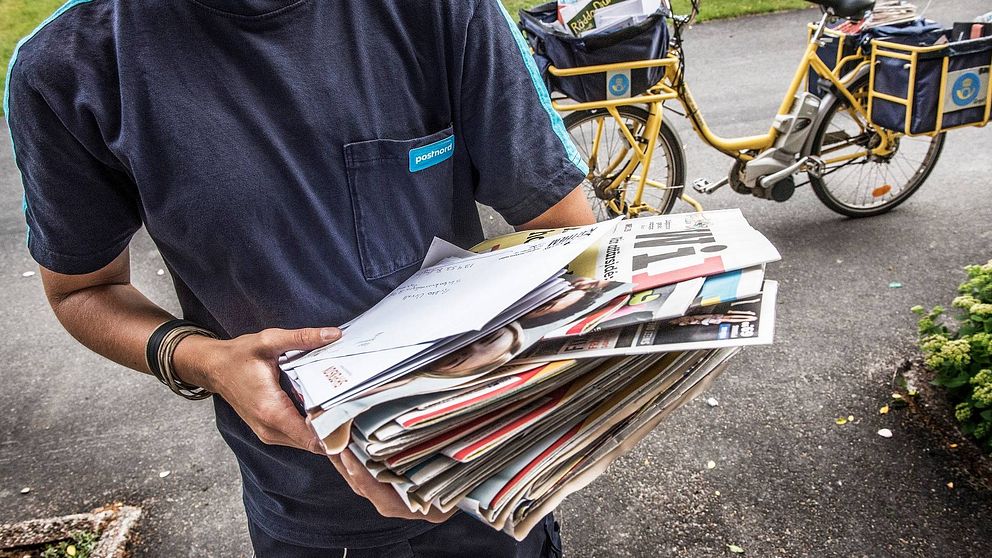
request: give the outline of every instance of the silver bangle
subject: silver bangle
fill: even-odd
[[[155,376],[173,392],[187,399],[194,400],[201,400],[209,397],[214,394],[203,388],[186,382],[176,376],[173,360],[175,349],[182,340],[192,335],[201,335],[216,339],[218,337],[208,330],[186,323],[175,323],[157,338],[157,347],[152,347],[154,354],[154,362],[149,362],[149,368],[156,372]]]

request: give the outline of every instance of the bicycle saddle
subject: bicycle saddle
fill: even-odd
[[[809,2],[823,6],[833,15],[844,18],[849,18],[859,16],[868,10],[873,9],[876,0],[806,0]]]

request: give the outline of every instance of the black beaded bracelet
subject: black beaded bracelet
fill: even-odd
[[[173,368],[173,353],[181,340],[191,335],[201,335],[216,338],[213,333],[186,320],[176,319],[162,324],[151,334],[146,345],[145,357],[148,368],[157,379],[175,393],[188,399],[197,400],[208,397],[213,394],[201,387],[184,382],[176,377]]]

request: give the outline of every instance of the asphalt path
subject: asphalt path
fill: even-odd
[[[962,266],[992,259],[992,129],[967,129],[950,134],[942,159],[926,185],[900,209],[875,219],[851,221],[831,213],[805,188],[784,205],[740,196],[726,189],[702,200],[708,208],[741,207],[750,222],[776,243],[784,260],[768,268],[768,277],[781,281],[777,337],[774,346],[748,349],[707,394],[720,400],[716,408],[697,400],[683,408],[587,489],[569,498],[560,510],[569,557],[728,556],[728,543],[744,548],[747,556],[940,557],[989,556],[992,494],[969,483],[947,443],[928,432],[910,412],[877,413],[888,398],[893,368],[914,351],[915,321],[910,306],[948,304],[962,278]],[[36,268],[25,250],[19,179],[6,141],[0,148],[0,342],[0,522],[79,512],[117,500],[144,508],[138,556],[233,556],[250,554],[235,460],[215,431],[210,406],[167,396],[155,381],[112,364],[82,348],[63,331],[46,306],[38,276],[21,276]],[[724,136],[765,131],[803,47],[805,25],[816,13],[807,11],[710,23],[692,29],[686,39],[689,80],[709,122]],[[151,241],[142,232],[132,244],[133,275],[136,285],[165,307],[178,312],[167,273]],[[719,179],[730,162],[703,145],[679,122],[688,153],[689,176]],[[936,0],[929,14],[946,23],[989,10],[987,0]],[[499,229],[498,219],[484,212],[490,231]],[[840,427],[834,418],[850,415],[856,420]],[[882,427],[894,431],[889,440],[875,434]]]

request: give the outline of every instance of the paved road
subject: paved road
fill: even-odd
[[[876,414],[886,399],[893,365],[912,350],[914,322],[909,306],[946,303],[953,295],[964,265],[992,258],[991,130],[963,130],[950,136],[942,161],[924,189],[896,212],[873,220],[849,221],[833,215],[805,190],[783,206],[722,191],[705,201],[708,208],[742,207],[749,220],[777,244],[784,258],[768,272],[781,282],[777,344],[747,351],[712,389],[720,407],[691,403],[588,489],[570,498],[561,509],[570,557],[726,556],[728,542],[744,547],[748,556],[956,557],[989,556],[992,495],[969,485],[957,469],[952,455],[907,413]],[[81,511],[115,500],[145,507],[139,556],[236,556],[248,552],[236,464],[214,430],[209,407],[165,396],[158,384],[88,354],[64,333],[45,306],[38,278],[20,276],[34,267],[24,249],[17,174],[5,143],[0,154],[0,297],[5,309],[0,328],[0,381],[0,522]],[[687,37],[690,79],[709,120],[722,134],[744,134],[765,130],[800,50],[811,11],[700,25]],[[139,235],[132,249],[137,285],[168,308],[176,307],[159,258],[148,238]],[[728,162],[706,149],[682,127],[689,154],[690,176],[720,177]],[[946,22],[987,10],[987,0],[936,0],[930,14]],[[837,427],[834,417],[855,415],[855,423]],[[882,426],[894,430],[892,440],[874,434]],[[902,289],[887,288],[891,280],[903,283]]]

